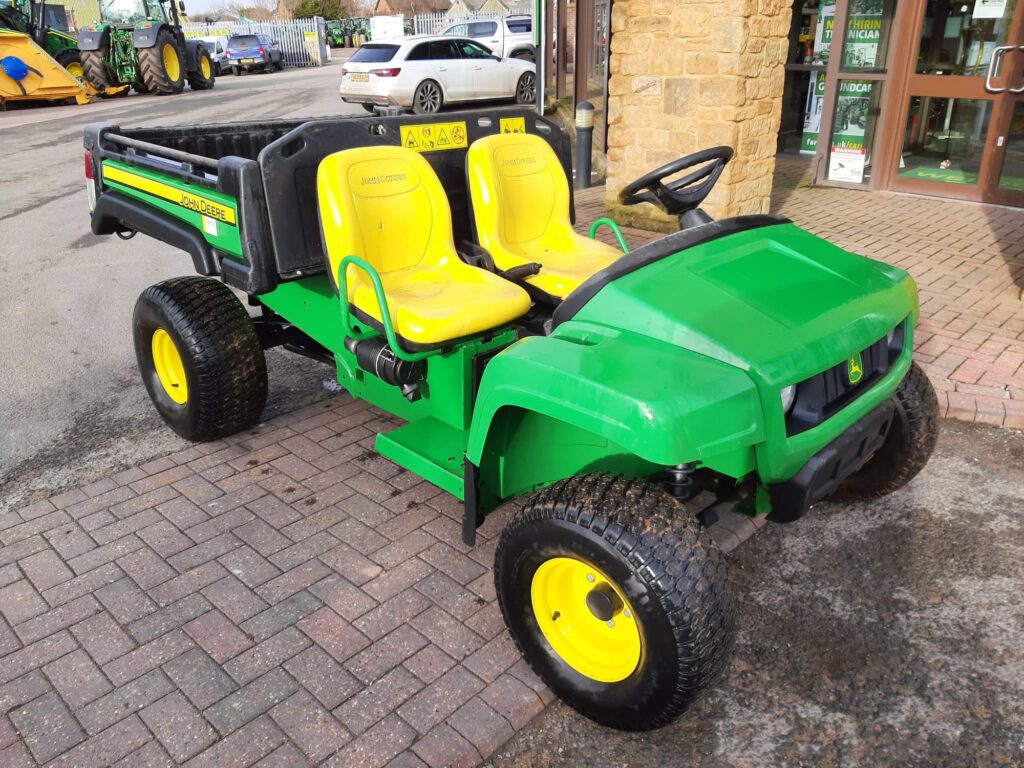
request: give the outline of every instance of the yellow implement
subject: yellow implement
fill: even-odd
[[[12,30],[0,29],[0,108],[8,101],[37,100],[54,100],[75,99],[78,104],[88,103],[92,96],[102,93],[112,95],[127,87],[110,88],[101,91],[75,77],[26,35]]]

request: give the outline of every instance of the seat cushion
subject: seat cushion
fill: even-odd
[[[335,279],[341,262],[348,255],[359,256],[379,274],[395,332],[408,344],[419,347],[436,347],[504,325],[528,312],[531,299],[523,289],[484,270],[464,264],[458,257],[453,242],[450,208],[443,187],[429,163],[416,151],[392,146],[372,146],[341,151],[325,158],[319,166],[317,181],[320,220],[332,275]],[[346,280],[349,305],[364,322],[380,324],[382,320],[370,277],[361,269],[349,265]]]
[[[569,216],[569,185],[562,166],[550,144],[539,135],[517,133],[490,136],[475,141],[467,153],[467,175],[478,241],[490,254],[497,268],[503,270],[530,263],[541,264],[540,274],[525,278],[525,282],[555,300],[560,300],[593,274],[605,268],[622,255],[616,248],[580,235],[573,229]]]
[[[478,335],[511,322],[526,313],[531,303],[529,296],[522,288],[489,272],[455,261],[442,266],[421,266],[380,275],[389,309],[393,328],[409,349],[438,347],[459,339]],[[380,324],[382,319],[371,281],[351,267],[349,275],[351,303],[358,313]]]

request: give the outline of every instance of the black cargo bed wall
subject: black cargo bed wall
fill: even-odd
[[[570,180],[570,215],[574,218],[571,176],[571,153],[569,140],[557,125],[527,110],[473,110],[428,116],[368,117],[339,118],[305,122],[267,146],[259,155],[269,211],[269,222],[278,275],[282,280],[324,271],[326,263],[319,225],[316,186],[318,164],[328,155],[345,149],[377,145],[400,146],[400,127],[465,121],[468,146],[477,139],[499,133],[499,119],[523,117],[528,132],[544,137],[555,150]],[[465,166],[467,149],[460,148],[422,153],[440,179],[449,199],[455,243],[472,237]]]
[[[188,127],[162,127],[119,130],[121,135],[134,139],[216,160],[232,155],[254,161],[265,147],[305,122],[301,120],[280,120],[257,123],[233,123]]]

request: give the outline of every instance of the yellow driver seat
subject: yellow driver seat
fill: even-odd
[[[519,266],[534,263],[541,265],[540,273],[525,278],[525,282],[558,302],[588,278],[615,261],[623,254],[616,248],[578,234],[572,227],[569,216],[569,185],[564,170],[551,146],[540,136],[522,133],[491,135],[475,141],[467,152],[467,175],[478,242],[491,256],[496,267],[503,271]]]
[[[531,302],[525,290],[487,271],[467,265],[459,259],[454,246],[449,204],[441,183],[427,161],[419,153],[401,147],[377,146],[344,150],[325,157],[319,165],[317,177],[319,215],[332,276],[336,282],[339,265],[346,255],[357,255],[369,263],[380,276],[394,329],[409,351],[435,347],[502,326],[526,313]],[[383,318],[369,276],[362,270],[350,265],[346,275],[348,302],[357,318],[380,330]]]

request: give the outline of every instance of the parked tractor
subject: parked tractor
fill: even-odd
[[[182,2],[174,0],[100,0],[100,23],[84,28],[78,41],[85,78],[98,86],[131,85],[138,91],[161,95],[181,93],[186,80],[193,90],[205,90],[214,87],[215,76],[212,58],[202,41],[186,40],[182,30],[180,13],[185,9]]]
[[[75,38],[63,31],[49,27],[46,22],[45,2],[36,3],[32,0],[0,0],[0,28],[20,32],[28,36],[41,48],[73,76],[81,81],[83,73],[80,57]]]

